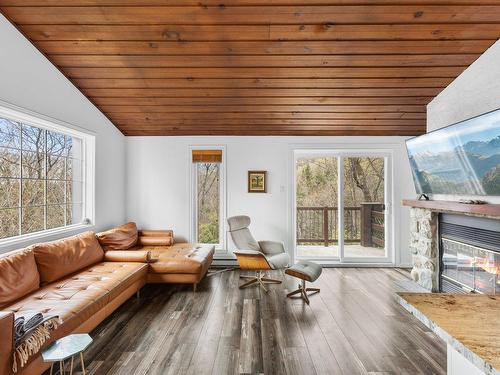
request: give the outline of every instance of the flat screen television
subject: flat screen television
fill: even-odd
[[[418,194],[446,194],[491,196],[500,196],[500,109],[428,133],[424,135],[412,138],[406,141],[406,145],[415,185]]]

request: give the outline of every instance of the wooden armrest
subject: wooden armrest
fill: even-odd
[[[267,260],[265,254],[259,251],[251,250],[235,250],[233,253],[236,255],[238,263],[241,269],[260,270],[271,269],[271,267]]]

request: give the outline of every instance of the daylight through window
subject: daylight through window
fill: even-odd
[[[221,244],[221,182],[222,154],[222,150],[193,150],[192,154],[194,166],[195,190],[195,221],[196,242],[207,244]]]
[[[81,223],[83,219],[83,185],[82,156],[83,140],[69,135],[44,129],[4,118],[0,119],[0,238],[6,238]]]

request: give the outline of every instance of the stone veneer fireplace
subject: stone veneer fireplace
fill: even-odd
[[[412,279],[425,288],[432,291],[439,291],[439,249],[438,226],[438,213],[428,209],[412,207],[410,210],[410,250],[412,254],[413,266],[411,273]]]
[[[434,292],[458,292],[466,290],[471,290],[491,294],[500,294],[500,278],[498,274],[500,270],[500,205],[466,205],[454,202],[432,201],[413,201],[405,200],[403,204],[410,207],[410,251],[412,252],[413,266],[411,273],[412,278],[423,287]]]

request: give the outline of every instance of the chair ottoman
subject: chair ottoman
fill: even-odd
[[[300,293],[300,297],[309,305],[309,297],[307,292],[311,291],[311,294],[319,293],[321,289],[317,288],[306,288],[306,281],[313,282],[318,279],[322,272],[322,267],[316,263],[305,261],[300,261],[295,264],[286,270],[285,273],[291,276],[301,279],[301,283],[299,284],[298,289],[294,291],[287,294],[287,297],[291,297],[296,294]]]

